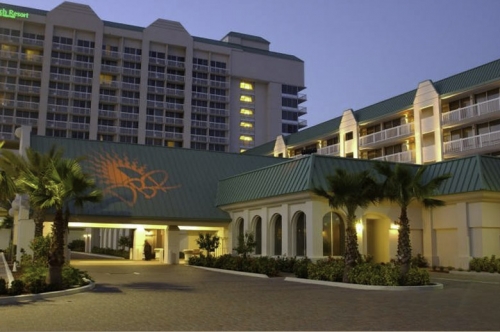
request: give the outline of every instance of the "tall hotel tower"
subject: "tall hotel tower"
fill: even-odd
[[[15,144],[15,129],[21,125],[30,125],[37,135],[133,143],[229,152],[239,152],[270,141],[282,134],[291,134],[306,126],[306,121],[300,118],[307,112],[302,104],[307,98],[301,92],[304,88],[304,62],[295,56],[270,51],[268,41],[260,37],[230,31],[221,41],[191,36],[179,22],[158,19],[146,28],[101,20],[88,5],[65,2],[50,11],[41,10],[0,3],[0,139],[11,145]]]

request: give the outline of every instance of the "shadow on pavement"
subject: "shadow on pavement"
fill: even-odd
[[[153,282],[133,282],[135,283],[131,283],[123,285],[123,287],[127,287],[132,289],[145,290],[160,290],[181,291],[192,291],[193,289],[192,287],[172,284],[167,283]]]

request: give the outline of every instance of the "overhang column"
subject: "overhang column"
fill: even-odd
[[[469,216],[467,203],[463,202],[456,204],[456,212],[457,220],[456,218],[457,232],[457,256],[456,267],[459,268],[468,269],[471,258],[470,233],[469,224],[468,220]]]

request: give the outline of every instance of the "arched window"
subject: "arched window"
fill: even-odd
[[[299,212],[296,218],[296,228],[295,226],[296,232],[295,231],[296,237],[296,256],[306,256],[307,251],[306,250],[306,218],[304,213],[303,212]]]
[[[323,240],[323,256],[343,256],[345,251],[345,228],[344,223],[341,217],[337,213],[331,212],[326,214],[323,218],[323,228],[322,232]]]
[[[244,219],[240,218],[238,220],[238,228],[237,239],[240,235],[244,235]]]
[[[239,235],[244,234],[244,219],[240,217],[236,220],[232,234],[233,238],[233,245],[235,248],[238,244]]]
[[[259,215],[254,218],[254,235],[256,243],[256,246],[254,252],[255,255],[261,255],[262,253],[262,219]]]
[[[281,215],[277,214],[273,219],[273,225],[272,223],[273,231],[273,255],[281,255],[282,253],[282,219]]]

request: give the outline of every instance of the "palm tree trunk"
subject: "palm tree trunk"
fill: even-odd
[[[409,220],[407,214],[407,208],[402,206],[399,221],[398,239],[398,243],[397,252],[398,262],[400,266],[400,278],[403,282],[410,268],[411,258],[411,251],[412,253],[410,238],[410,233]]]
[[[348,218],[347,224],[346,235],[346,244],[345,261],[345,265],[343,277],[343,282],[349,282],[349,273],[356,264],[360,254],[359,254],[357,238],[357,234],[354,222],[354,218]]]
[[[35,225],[35,230],[34,237],[39,237],[43,236],[43,229],[45,218],[45,211],[38,208],[34,210],[33,217]]]
[[[62,288],[62,267],[64,263],[64,242],[65,224],[62,209],[57,209],[56,212],[52,229],[53,236],[49,256],[49,271],[47,279],[47,283],[52,286],[54,290],[58,290]]]

